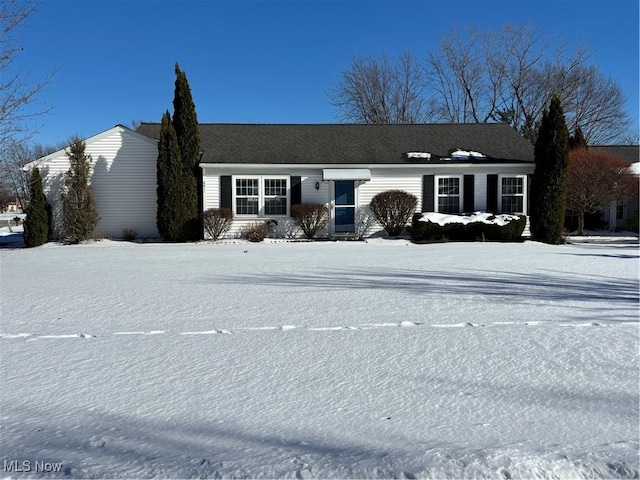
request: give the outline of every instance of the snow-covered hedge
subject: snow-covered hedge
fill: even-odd
[[[485,240],[490,241],[520,241],[526,222],[526,217],[522,215],[512,215],[504,214],[496,215],[484,212],[476,212],[470,215],[457,215],[434,213],[423,213],[414,215],[410,232],[413,241],[418,242],[439,241],[443,240],[462,241]]]

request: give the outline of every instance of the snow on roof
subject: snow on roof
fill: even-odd
[[[629,169],[631,173],[636,175],[640,175],[640,162],[635,162],[630,165]]]
[[[431,153],[427,152],[407,152],[407,154],[406,154],[408,158],[419,158],[430,159],[431,157]]]
[[[475,151],[469,151],[458,149],[451,154],[451,158],[455,159],[458,158],[486,158],[487,156],[479,152]]]

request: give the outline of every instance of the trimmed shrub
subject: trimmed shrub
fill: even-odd
[[[434,222],[421,220],[424,214],[414,214],[410,231],[413,242],[456,241],[490,241],[513,242],[521,241],[521,237],[526,224],[526,216],[517,214],[516,218],[504,225],[500,225],[493,223],[486,223],[478,221],[472,222],[466,224],[460,223],[448,223],[442,226]],[[490,216],[487,220],[492,220],[496,217]]]
[[[231,209],[227,208],[219,208],[217,209],[209,209],[202,213],[202,218],[203,226],[205,231],[211,239],[215,241],[228,231],[233,221],[233,213]]]
[[[137,232],[133,229],[124,229],[122,232],[121,236],[122,240],[127,241],[134,241],[137,237]]]
[[[241,228],[240,233],[241,238],[247,239],[251,242],[260,242],[264,240],[267,236],[269,232],[271,224],[270,222],[254,222],[249,224],[245,225]]]
[[[376,220],[385,230],[391,236],[397,236],[401,234],[410,218],[415,211],[417,204],[417,198],[413,195],[407,192],[400,190],[388,190],[390,191],[380,192],[373,197],[370,204],[370,208]]]
[[[296,225],[302,230],[306,238],[309,239],[313,238],[316,234],[326,226],[329,216],[329,209],[323,204],[306,203],[304,204],[296,204],[291,207],[291,216]]]

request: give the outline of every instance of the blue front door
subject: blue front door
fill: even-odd
[[[353,180],[340,180],[335,182],[335,207],[334,211],[335,219],[335,224],[334,233],[355,233],[355,185]]]

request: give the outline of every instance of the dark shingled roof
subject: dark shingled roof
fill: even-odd
[[[498,162],[533,162],[534,158],[532,145],[507,124],[427,124],[393,125],[329,124],[200,124],[201,147],[204,152],[201,163],[328,164],[405,164],[451,162],[453,160],[442,160],[458,149],[479,152],[490,158],[471,160],[475,163]],[[160,125],[156,123],[142,123],[136,131],[152,138],[159,138]],[[406,152],[431,152],[431,160],[408,158]],[[469,160],[454,160],[469,164]]]
[[[640,161],[640,146],[636,145],[627,145],[623,146],[617,145],[595,145],[589,147],[590,150],[596,152],[614,156],[630,164]]]

